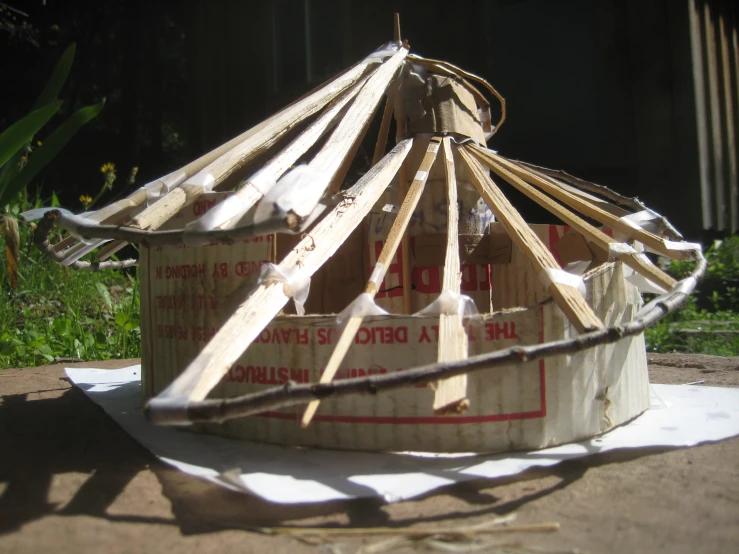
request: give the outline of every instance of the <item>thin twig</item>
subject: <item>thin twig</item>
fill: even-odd
[[[561,525],[557,522],[545,522],[541,523],[513,525],[503,525],[491,527],[472,526],[468,527],[441,529],[427,529],[411,527],[386,527],[352,528],[299,527],[281,527],[269,528],[270,534],[281,535],[323,535],[327,536],[386,535],[403,535],[409,537],[423,537],[438,536],[461,538],[468,538],[474,535],[525,532],[539,532],[546,533],[558,531]]]
[[[612,343],[626,337],[639,334],[665,316],[685,304],[697,281],[705,272],[707,264],[700,251],[695,251],[697,262],[692,274],[678,283],[671,291],[649,303],[642,311],[637,319],[622,325],[596,330],[573,338],[526,346],[517,346],[475,356],[463,360],[431,364],[408,369],[402,372],[375,375],[326,383],[296,384],[290,381],[281,386],[238,397],[190,402],[181,398],[157,399],[155,409],[147,403],[146,416],[151,423],[163,425],[181,425],[193,422],[218,422],[309,402],[313,400],[356,394],[376,394],[389,390],[416,385],[475,371],[490,370],[497,367],[513,364],[520,364],[557,355],[572,354],[599,345]]]

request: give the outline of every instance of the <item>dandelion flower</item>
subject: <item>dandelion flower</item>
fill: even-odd
[[[115,171],[115,165],[112,163],[108,162],[101,166],[100,171],[105,174],[108,173],[114,173]]]
[[[92,201],[94,199],[88,195],[83,194],[79,197],[79,201],[85,206],[89,205]]]

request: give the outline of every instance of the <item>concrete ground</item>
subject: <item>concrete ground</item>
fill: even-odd
[[[359,500],[309,506],[279,506],[216,487],[168,468],[137,444],[81,392],[67,383],[62,365],[0,371],[0,552],[148,552],[206,553],[339,552],[349,554],[388,537],[328,537],[329,544],[314,545],[289,536],[276,536],[254,531],[254,527],[288,525],[337,527],[414,526],[433,529],[470,525],[515,512],[519,523],[559,522],[560,530],[553,533],[517,533],[494,539],[523,545],[523,551],[642,552],[739,552],[739,438],[689,449],[599,455],[527,473],[514,479],[475,482],[446,488],[417,500],[388,505],[377,501]],[[651,355],[650,372],[654,383],[684,383],[702,381],[709,386],[739,386],[739,358],[686,355]],[[113,368],[134,364],[136,360],[70,365]],[[426,551],[434,545],[428,543],[389,549],[393,552]],[[488,545],[484,552],[503,551]]]

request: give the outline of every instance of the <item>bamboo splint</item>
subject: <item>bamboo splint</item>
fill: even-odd
[[[268,282],[259,284],[181,375],[157,398],[149,403],[161,403],[165,414],[168,406],[174,409],[184,409],[188,401],[203,400],[264,328],[287,302],[289,298],[282,283]],[[305,237],[279,264],[279,269],[287,273],[295,271],[308,277],[324,264],[367,214],[390,182],[411,148],[412,139],[408,139],[396,146],[386,157],[345,193],[344,200],[316,225],[309,236]]]
[[[377,138],[372,160],[372,165],[374,165],[380,161],[385,154],[390,127],[392,121],[393,109],[393,101],[389,96],[386,101],[380,127]]]
[[[344,160],[350,153],[357,139],[363,132],[365,127],[405,58],[408,50],[401,48],[398,52],[380,66],[372,75],[359,93],[339,124],[329,137],[323,147],[307,166],[318,176],[308,189],[288,190],[279,200],[290,207],[290,211],[301,220],[308,216],[330,185],[342,165]]]
[[[521,249],[534,266],[537,273],[541,276],[546,275],[548,270],[562,273],[562,269],[553,256],[510,203],[477,160],[466,148],[456,148],[470,171],[473,184],[497,218],[503,225],[511,238]],[[558,281],[556,277],[550,280],[549,288],[555,301],[575,328],[581,333],[600,329],[604,327],[576,287]]]
[[[424,191],[429,172],[436,158],[440,142],[440,138],[436,137],[431,140],[417,173],[393,223],[392,227],[376,263],[375,268],[365,288],[365,292],[373,299],[377,293],[385,275],[387,269],[395,256],[413,214]],[[350,316],[323,372],[320,379],[320,383],[327,383],[332,381],[347,353],[364,319],[364,314]],[[320,401],[315,399],[308,405],[301,421],[302,427],[307,427],[318,409]]]
[[[488,150],[477,147],[471,147],[478,151],[482,151],[484,155],[497,162],[518,176],[541,189],[570,207],[626,236],[630,240],[636,240],[641,242],[648,248],[658,253],[671,258],[680,260],[690,258],[691,254],[689,250],[675,250],[663,239],[633,224],[610,213],[559,187],[550,178],[537,175],[518,165]]]
[[[191,164],[147,185],[122,200],[85,217],[50,209],[37,226],[33,239],[51,258],[75,268],[129,267],[130,262],[73,261],[92,249],[103,260],[131,241],[141,244],[143,387],[149,420],[158,424],[225,421],[245,414],[259,418],[230,424],[217,431],[234,437],[293,445],[351,449],[484,452],[540,447],[579,439],[630,420],[649,407],[642,337],[625,341],[682,303],[706,267],[698,245],[662,239],[682,239],[642,204],[567,176],[507,159],[481,147],[506,120],[505,100],[488,82],[449,63],[410,55],[395,18],[394,41],[255,127]],[[504,195],[499,177],[580,233],[564,236],[562,226],[528,225]],[[635,250],[634,239],[663,254],[696,259],[696,273],[678,284]],[[338,194],[362,140],[379,111],[382,115],[369,170],[351,189]],[[588,247],[597,253],[584,279],[562,270],[554,252],[569,260],[589,257]],[[266,414],[263,410],[308,403],[298,428],[290,414]],[[478,303],[482,332],[467,336],[465,310]],[[52,249],[47,238],[55,225],[84,240],[66,239]],[[307,232],[289,253],[276,233]],[[641,293],[658,287],[671,291],[641,309]],[[316,417],[321,400],[349,393],[369,393],[350,401],[326,402]],[[490,108],[495,97],[501,102],[500,121],[493,127]],[[392,119],[396,121],[396,146],[385,155]],[[633,276],[620,265],[603,262],[600,250],[639,273]],[[468,375],[479,369],[474,381],[474,405],[468,401]],[[293,297],[298,316],[280,312]],[[394,220],[388,213],[387,202],[401,206]],[[342,329],[334,328],[333,314],[341,310]],[[411,256],[408,238],[412,220],[415,250]],[[609,237],[597,222],[611,226],[617,238]],[[365,262],[379,251],[370,276]],[[250,175],[235,188],[237,175]],[[183,209],[206,193],[199,205]],[[343,309],[362,287],[365,292]],[[367,233],[354,232],[363,221]],[[306,301],[311,277],[314,291]]]
[[[412,290],[410,260],[409,236],[405,233],[401,240],[400,250],[402,273],[402,278],[401,282],[403,295],[403,313],[408,314],[412,313],[412,299],[411,294]],[[395,112],[396,130],[396,142],[402,139],[407,133],[408,124],[402,102],[396,102],[394,108]],[[399,171],[398,203],[408,194],[408,178],[407,163],[403,163]]]
[[[599,230],[565,207],[556,202],[497,163],[484,149],[469,149],[486,165],[521,192],[580,233],[589,241],[609,253],[612,245],[619,242]],[[677,282],[643,256],[632,249],[631,253],[616,253],[613,257],[617,260],[622,262],[666,290],[671,290]]]
[[[458,237],[459,213],[455,167],[450,138],[444,137],[442,144],[447,191],[447,239],[442,289],[442,294],[447,293],[459,295],[461,280]],[[466,359],[468,354],[468,339],[463,324],[463,314],[458,311],[454,313],[440,313],[439,326],[438,362],[443,363]],[[435,382],[435,393],[433,407],[435,415],[464,412],[469,406],[467,395],[467,374],[457,376]]]
[[[364,61],[357,64],[342,74],[318,87],[297,100],[277,114],[200,157],[182,168],[157,179],[138,189],[127,197],[102,208],[89,216],[89,220],[102,224],[118,225],[126,222],[131,214],[146,204],[147,198],[146,188],[159,188],[172,192],[188,179],[225,156],[241,144],[270,127],[276,127],[275,123],[280,120],[290,110],[295,110],[298,106],[305,105],[310,99],[330,93],[335,97],[348,88],[366,80],[365,74],[370,64]],[[108,257],[127,245],[126,241],[117,241],[99,253],[103,261],[103,255]],[[53,247],[58,252],[71,246],[77,242],[74,237],[68,236]],[[298,124],[302,119],[290,122],[287,128]],[[249,159],[245,158],[240,165],[247,163]],[[324,104],[331,101],[330,97]],[[311,113],[304,116],[309,117]]]
[[[214,187],[225,181],[228,177],[259,154],[266,151],[291,129],[321,109],[329,102],[336,98],[361,78],[370,63],[366,62],[358,65],[338,78],[329,82],[316,91],[285,109],[258,126],[258,129],[245,140],[214,160],[188,180],[200,178],[204,180],[212,179]],[[183,184],[171,191],[134,218],[132,225],[142,229],[156,229],[172,217],[181,209],[205,192],[204,187],[197,185],[188,185],[186,180]]]
[[[354,99],[367,78],[361,80],[350,89],[332,105],[328,108],[307,128],[287,146],[263,166],[261,170],[248,178],[241,188],[234,193],[226,202],[240,204],[238,211],[227,220],[223,221],[216,221],[215,228],[231,228],[237,223],[239,219],[264,197],[266,191],[264,183],[275,182],[312,146],[329,130],[336,124],[338,117],[350,102]]]

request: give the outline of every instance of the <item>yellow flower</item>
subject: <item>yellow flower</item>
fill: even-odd
[[[101,173],[114,173],[115,171],[115,165],[112,163],[108,162],[103,165],[100,169]]]
[[[42,144],[42,141],[38,140],[37,142],[37,146],[39,147],[42,146],[43,142]]]
[[[84,205],[87,205],[91,203],[93,199],[88,195],[84,195],[84,194],[79,197],[79,201]]]

